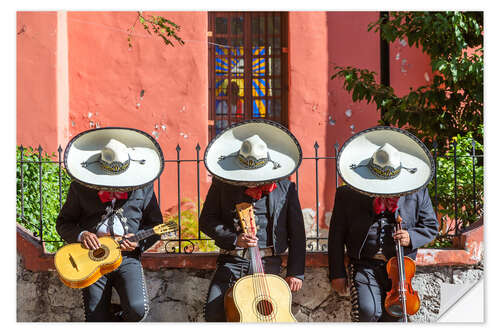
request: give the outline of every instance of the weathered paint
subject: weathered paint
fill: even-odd
[[[140,26],[136,26],[131,50],[127,41],[127,29],[135,22],[136,12],[68,12],[70,109],[69,119],[76,124],[70,128],[70,136],[94,127],[120,126],[137,128],[155,137],[161,146],[166,160],[176,159],[176,145],[181,147],[180,158],[185,159],[194,159],[196,143],[205,148],[208,138],[208,81],[207,74],[208,60],[207,37],[207,12],[160,12],[151,14],[164,16],[181,26],[181,35],[186,45],[166,46],[159,37],[150,36]],[[168,163],[161,178],[161,209],[169,207],[177,202],[177,173],[176,164]],[[184,163],[181,174],[181,197],[196,199],[196,163]],[[201,190],[207,191],[206,172],[201,163]]]
[[[394,89],[396,95],[401,96],[407,94],[410,90],[410,86],[415,90],[420,86],[429,84],[432,76],[432,69],[430,65],[430,58],[426,55],[422,53],[421,49],[409,46],[406,40],[398,40],[390,44],[390,53],[389,57],[390,61],[390,81],[391,85]]]
[[[148,35],[140,26],[136,27],[132,50],[127,45],[127,30],[135,21],[135,12],[70,12],[66,13],[46,12],[18,12],[17,17],[17,109],[17,144],[39,146],[49,152],[56,152],[59,143],[64,148],[71,137],[87,129],[109,126],[121,126],[137,128],[155,136],[162,147],[166,159],[175,159],[177,143],[182,147],[181,158],[194,159],[196,143],[205,148],[208,140],[208,86],[207,12],[181,12],[153,13],[168,17],[182,27],[182,37],[186,42],[184,46],[167,47],[159,38]],[[162,184],[162,207],[167,207],[177,201],[176,183],[177,179],[176,168],[169,163],[161,178]],[[196,165],[192,163],[182,168],[181,177],[182,183],[181,196],[196,199]],[[206,171],[201,163],[201,190],[206,193],[207,183]],[[155,124],[162,124],[162,132],[156,128]]]

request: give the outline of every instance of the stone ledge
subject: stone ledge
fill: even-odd
[[[36,237],[28,230],[17,223],[16,242],[17,252],[21,255],[26,269],[35,272],[42,272],[51,270],[55,270],[53,256],[53,254],[46,254],[37,237]]]
[[[480,259],[474,259],[472,255],[465,250],[455,249],[419,249],[416,259],[416,264],[420,266],[438,266],[461,265],[473,265],[478,264]]]
[[[420,266],[476,265],[481,260],[483,251],[483,226],[481,225],[460,235],[455,243],[462,245],[463,249],[419,249],[416,260],[416,264]],[[155,271],[165,268],[188,268],[214,270],[216,266],[217,253],[172,254],[145,252],[142,258],[142,262],[145,268]],[[54,270],[53,254],[46,254],[41,246],[37,237],[33,236],[31,232],[19,224],[17,226],[17,251],[22,256],[26,269],[31,271],[40,272]],[[325,253],[308,253],[306,256],[306,267],[328,267],[328,255]],[[284,266],[286,266],[287,256],[286,254],[282,256]]]

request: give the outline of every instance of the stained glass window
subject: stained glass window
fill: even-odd
[[[286,66],[287,62],[286,43],[286,14],[278,12],[247,12],[243,13],[213,12],[209,14],[210,31],[209,38],[209,49],[210,107],[209,118],[211,127],[209,132],[212,137],[232,123],[254,118],[264,118],[274,120],[287,126],[286,101],[287,96],[285,87],[287,87]]]

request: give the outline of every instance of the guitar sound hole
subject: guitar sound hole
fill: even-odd
[[[263,316],[268,316],[272,314],[273,312],[273,306],[271,302],[267,300],[262,300],[257,303],[257,309],[260,315],[261,314]]]
[[[102,248],[98,248],[100,249],[94,250],[93,255],[94,257],[99,259],[103,257],[106,253],[106,251]]]
[[[89,251],[88,254],[91,260],[96,261],[101,261],[105,259],[109,256],[110,251],[108,247],[104,245],[101,245],[101,248],[97,249],[98,250]]]

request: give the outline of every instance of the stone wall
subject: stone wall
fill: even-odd
[[[145,270],[149,294],[151,301],[151,309],[146,321],[153,322],[203,322],[203,307],[213,270],[183,269],[162,269],[158,271]],[[17,322],[67,322],[84,320],[80,290],[71,289],[62,284],[54,271],[42,272],[33,272],[25,269],[22,257],[18,254],[17,265]],[[298,322],[341,322],[350,321],[350,304],[348,296],[340,296],[332,292],[327,277],[327,269],[323,267],[307,267],[305,276],[306,280],[301,291],[293,294],[292,310]],[[417,267],[417,273],[413,280],[413,286],[418,291],[422,304],[418,313],[411,318],[412,321],[423,322],[431,322],[436,321],[440,308],[440,285],[444,283],[459,284],[475,282],[483,277],[483,269],[481,265],[473,266],[439,266]],[[116,293],[113,300],[118,303]]]

